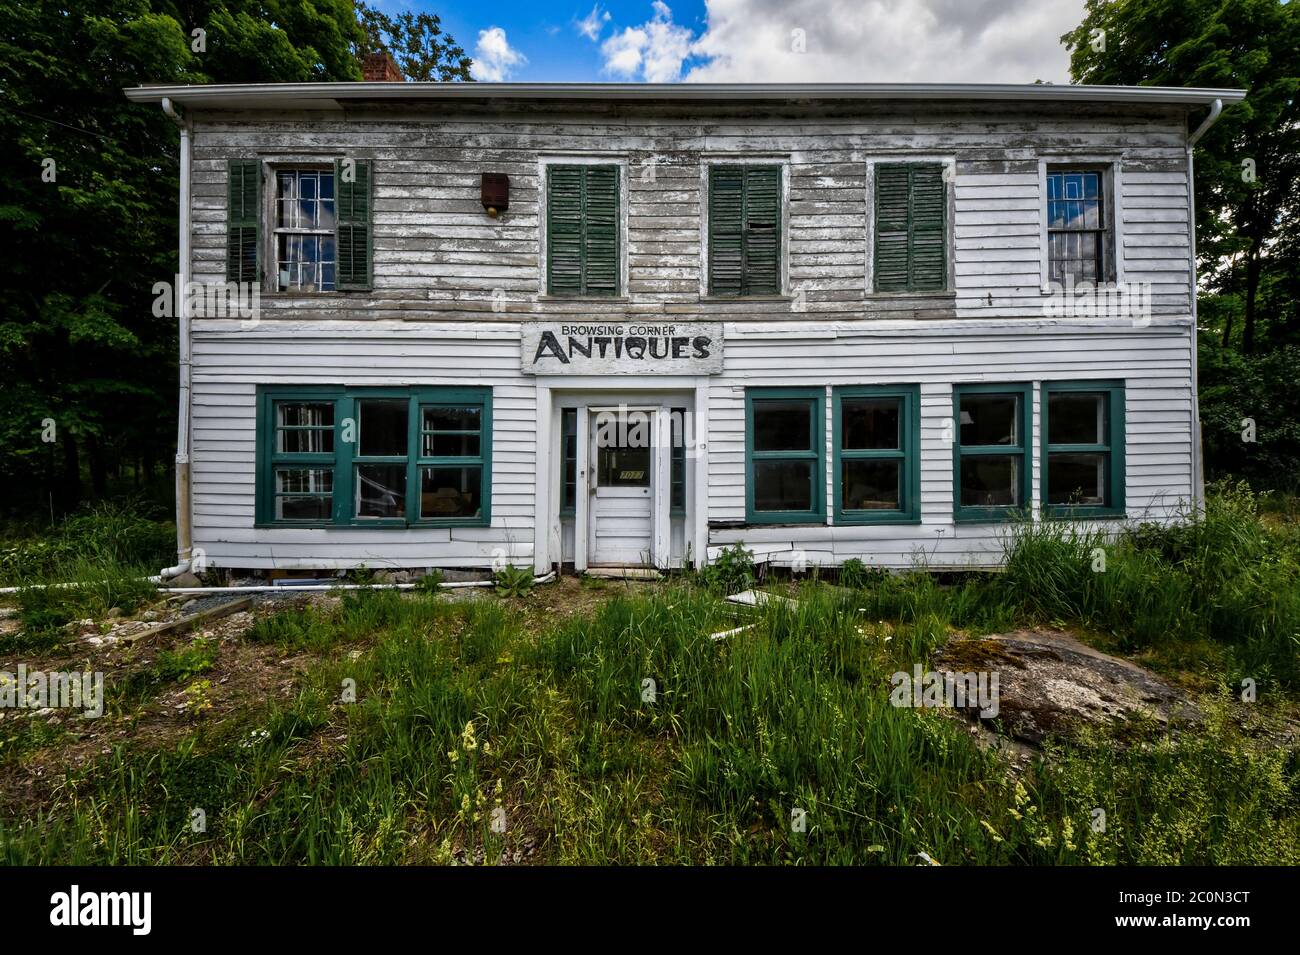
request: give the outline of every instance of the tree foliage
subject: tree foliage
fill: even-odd
[[[357,14],[364,32],[364,40],[358,45],[357,56],[359,61],[367,54],[386,50],[391,53],[404,75],[412,81],[469,81],[472,60],[450,35],[442,30],[440,18],[433,13],[404,11],[392,17],[363,2],[357,2]]]

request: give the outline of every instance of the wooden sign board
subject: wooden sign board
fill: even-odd
[[[721,324],[705,323],[603,322],[525,323],[521,337],[521,362],[525,374],[612,374],[633,375],[662,374],[695,375],[721,373],[723,366],[723,337]]]

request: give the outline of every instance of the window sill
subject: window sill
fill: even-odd
[[[408,530],[426,530],[490,527],[490,519],[477,519],[461,521],[428,521],[410,522],[379,519],[353,521],[344,523],[298,522],[255,522],[254,528],[260,530],[299,530],[303,529],[322,530],[356,530],[367,529],[391,531]]]
[[[788,303],[794,301],[794,296],[785,294],[775,295],[725,296],[699,296],[698,304],[760,303],[764,302],[779,303]]]
[[[631,298],[627,296],[573,295],[562,295],[540,294],[535,298],[539,304],[558,303],[598,303],[631,304]]]
[[[1013,523],[1026,517],[1028,513],[1022,508],[1008,508],[998,510],[989,509],[982,511],[971,510],[954,512],[953,518],[954,524],[996,524]]]
[[[956,300],[956,291],[949,289],[941,290],[888,292],[870,291],[864,294],[864,301],[892,301],[916,298],[939,298]]]
[[[835,515],[835,527],[853,527],[887,525],[921,525],[921,518],[909,515],[891,514],[878,517],[848,517],[841,515]]]
[[[1119,520],[1127,517],[1126,508],[1104,507],[1089,507],[1085,506],[1073,507],[1056,505],[1044,507],[1042,514],[1045,520]]]

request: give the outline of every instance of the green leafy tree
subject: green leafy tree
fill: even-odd
[[[103,495],[116,474],[151,474],[172,455],[175,422],[176,332],[174,320],[152,316],[153,286],[176,273],[177,130],[158,108],[130,105],[120,90],[143,83],[344,80],[361,78],[352,50],[364,36],[350,0],[224,0],[181,4],[156,0],[79,0],[75,5],[37,0],[0,0],[0,221],[9,239],[0,267],[0,376],[0,489],[5,509],[29,509],[51,496],[66,509],[84,497],[83,475],[89,475],[92,491]]]
[[[470,81],[472,60],[450,35],[442,30],[440,17],[426,12],[415,13],[405,11],[391,17],[363,2],[357,2],[357,15],[364,31],[364,40],[357,46],[356,55],[359,63],[367,54],[386,50],[391,53],[404,75],[413,81]]]
[[[1214,290],[1239,296],[1243,351],[1253,353],[1258,339],[1261,293],[1283,275],[1295,283],[1297,246],[1295,236],[1300,203],[1300,4],[1283,0],[1088,0],[1084,22],[1061,40],[1071,48],[1071,76],[1079,83],[1245,88],[1249,95],[1243,103],[1230,107],[1199,143],[1196,151],[1198,242],[1201,272]],[[1279,326],[1295,326],[1294,297],[1287,304],[1292,314],[1279,317]]]

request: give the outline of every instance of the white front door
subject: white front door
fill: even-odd
[[[655,458],[653,438],[657,424],[655,410],[633,412],[644,417],[630,422],[594,412],[590,414],[589,547],[588,564],[653,566]]]

